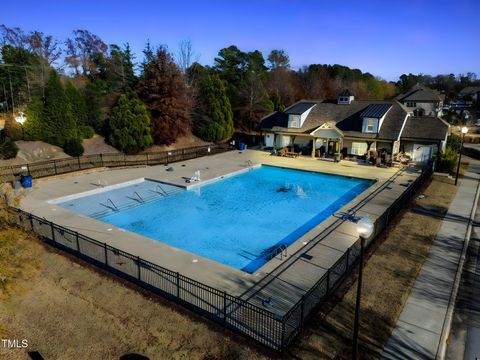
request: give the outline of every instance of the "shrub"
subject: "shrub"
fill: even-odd
[[[455,171],[455,167],[457,163],[457,160],[458,156],[457,151],[453,148],[449,146],[446,149],[445,153],[440,155],[437,165],[436,170],[440,172],[447,172],[452,173]]]
[[[83,126],[81,129],[81,130],[83,137],[84,138],[88,138],[88,139],[93,137],[95,133],[93,127],[89,126]]]
[[[15,158],[18,152],[18,148],[14,141],[8,137],[5,137],[1,144],[0,145],[0,158],[4,159],[8,159]]]
[[[63,148],[66,154],[75,157],[81,156],[83,154],[84,150],[83,146],[80,140],[76,138],[72,138],[65,141]]]

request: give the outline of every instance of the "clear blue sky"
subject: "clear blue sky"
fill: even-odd
[[[190,39],[203,64],[211,64],[219,49],[234,44],[244,51],[261,50],[266,58],[270,50],[277,48],[286,49],[294,68],[313,63],[342,64],[373,73],[389,80],[396,80],[400,74],[408,72],[432,74],[476,72],[480,77],[480,0],[412,0],[404,1],[390,0],[376,1],[345,0],[341,1],[259,0],[213,0],[127,1],[117,0],[49,1],[28,0],[4,2],[1,7],[0,22],[12,27],[17,25],[27,31],[39,30],[62,39],[68,37],[73,29],[87,29],[101,37],[105,42],[121,44],[128,41],[139,56],[147,39],[151,39],[152,44],[165,44],[175,52],[181,39]]]

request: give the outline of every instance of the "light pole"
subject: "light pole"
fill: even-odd
[[[23,112],[19,112],[19,115],[15,117],[15,120],[21,125],[22,131],[22,140],[24,140],[24,129],[23,125],[26,120],[26,118]]]
[[[463,148],[464,138],[468,131],[468,129],[465,125],[461,130],[461,143],[459,157],[456,174],[455,181],[455,187],[457,184],[458,178],[461,161],[462,154]]]
[[[359,322],[360,310],[361,296],[362,280],[363,272],[364,252],[365,240],[371,237],[373,233],[374,228],[374,224],[368,216],[363,216],[357,223],[357,231],[360,238],[361,244],[359,264],[359,269],[357,285],[357,290],[355,311],[355,315],[353,335],[352,355],[352,359],[356,360],[358,355],[358,344]]]

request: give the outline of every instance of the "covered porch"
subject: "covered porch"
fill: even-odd
[[[308,133],[278,132],[271,134],[266,134],[265,143],[268,147],[269,145],[277,150],[286,149],[289,154],[294,154],[308,156],[316,158],[329,158],[333,159],[335,154],[339,153],[343,146],[343,133],[332,124],[326,123]]]

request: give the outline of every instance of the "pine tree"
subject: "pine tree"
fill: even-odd
[[[65,93],[67,97],[71,107],[72,114],[74,118],[77,128],[81,130],[87,123],[88,118],[87,113],[87,107],[83,93],[78,90],[73,84],[70,80],[66,85],[65,89]]]
[[[71,139],[78,139],[80,135],[71,110],[71,106],[60,81],[60,78],[55,70],[51,70],[48,82],[47,81],[45,92],[44,106],[42,118],[42,124],[45,128],[44,134],[45,138],[43,140],[55,145],[63,146],[66,140]]]
[[[200,84],[198,103],[195,113],[195,131],[197,135],[205,141],[218,142],[228,139],[234,134],[233,115],[229,99],[224,85],[218,75],[212,74],[203,78]]]
[[[185,135],[190,127],[191,123],[190,115],[191,107],[191,102],[188,96],[185,80],[175,63],[172,57],[164,47],[160,47],[156,52],[149,62],[145,63],[143,72],[137,88],[140,97],[148,107],[152,115],[151,128],[154,142],[158,144],[171,144],[180,136]]]
[[[113,109],[111,117],[108,124],[109,130],[109,134],[108,139],[111,144],[120,150],[126,153],[137,153],[153,144],[153,140],[150,131],[150,116],[146,107],[135,94],[129,94],[127,95],[121,95],[116,105]]]

